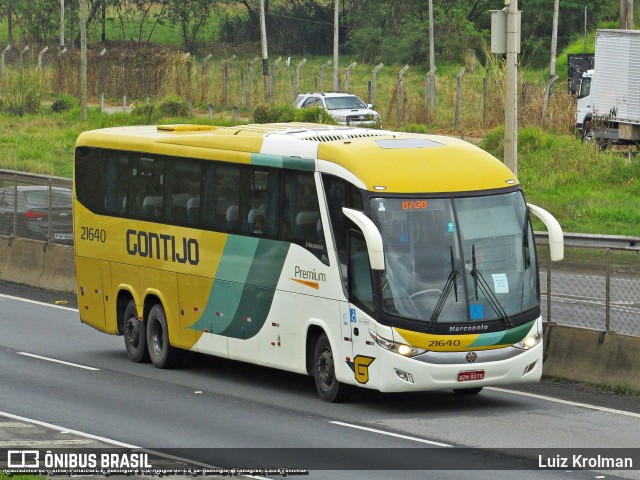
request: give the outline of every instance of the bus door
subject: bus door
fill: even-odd
[[[78,297],[78,305],[81,321],[101,331],[113,334],[117,333],[115,309],[115,300],[111,294],[111,276],[109,262],[101,260],[82,257],[76,257],[76,268],[78,281],[77,285]],[[113,311],[109,310],[109,305],[113,306]]]
[[[348,263],[349,319],[353,357],[350,366],[354,372],[355,378],[358,383],[363,385],[369,382],[369,367],[375,359],[375,345],[368,331],[375,328],[372,324],[373,320],[374,304],[372,274],[367,247],[364,236],[359,232],[352,230],[349,232],[348,247]]]

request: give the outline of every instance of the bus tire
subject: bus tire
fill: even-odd
[[[137,363],[145,363],[149,362],[149,355],[147,345],[146,324],[138,319],[136,306],[134,301],[130,300],[127,304],[123,314],[123,321],[124,329],[123,334],[126,350],[130,361]]]
[[[476,395],[480,393],[482,391],[483,387],[474,387],[476,388],[471,388],[455,389],[453,390],[456,395],[468,396],[472,395]]]
[[[349,395],[349,390],[348,386],[340,383],[335,376],[335,369],[334,358],[329,340],[324,332],[317,339],[314,350],[313,363],[313,374],[317,390],[320,397],[323,401],[330,402],[340,402],[346,400]]]
[[[147,319],[147,333],[148,353],[152,363],[156,368],[165,369],[169,369],[175,366],[179,358],[180,351],[170,345],[168,333],[168,327],[165,313],[163,307],[159,304],[154,304],[150,310]]]

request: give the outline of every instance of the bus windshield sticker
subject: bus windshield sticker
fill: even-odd
[[[378,211],[386,211],[385,206],[383,201],[381,201],[380,200],[379,205]]]
[[[484,318],[484,312],[483,305],[481,304],[470,304],[470,316],[472,320],[479,320]]]
[[[492,274],[494,285],[494,289],[495,293],[509,293],[508,280],[506,274],[503,273],[499,274]]]
[[[455,226],[454,222],[449,222],[447,228],[448,233],[455,233]]]

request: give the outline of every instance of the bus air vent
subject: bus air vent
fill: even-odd
[[[156,130],[162,131],[181,132],[185,132],[208,131],[214,130],[218,127],[210,125],[184,124],[173,124],[171,125],[158,125]]]

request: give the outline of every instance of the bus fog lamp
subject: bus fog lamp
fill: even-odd
[[[414,381],[413,376],[409,373],[395,368],[395,372],[398,377],[403,380],[409,383],[414,383]]]
[[[530,364],[524,369],[523,376],[527,374],[532,371],[535,367],[537,363],[537,361],[534,362]]]

